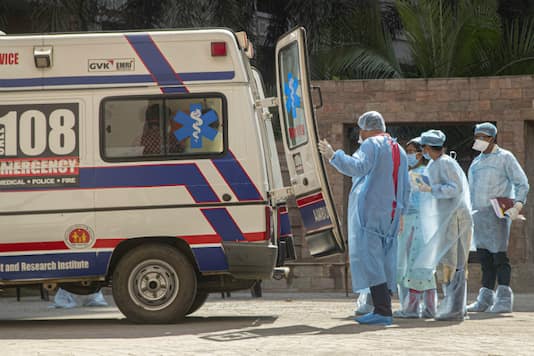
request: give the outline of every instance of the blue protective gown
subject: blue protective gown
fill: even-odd
[[[419,191],[412,178],[412,189],[409,200],[409,205],[404,211],[404,230],[399,234],[398,241],[397,282],[401,287],[422,291],[436,288],[436,284],[433,269],[426,269],[414,268],[413,263],[417,257],[425,248],[425,240],[422,227],[422,216],[425,212],[421,208],[425,199],[429,199],[428,194]],[[424,174],[426,166],[422,165],[416,168],[411,169],[409,173],[411,177]]]
[[[490,199],[498,197],[508,197],[525,204],[529,188],[527,176],[512,153],[496,146],[491,154],[482,153],[473,160],[468,173],[471,198],[474,213],[474,241],[477,248],[486,249],[493,253],[506,252],[508,248],[511,220],[498,218],[491,207]]]
[[[386,135],[372,136],[365,140],[357,151],[351,156],[346,155],[342,150],[337,150],[330,161],[331,165],[343,174],[352,177],[352,186],[349,196],[347,217],[349,253],[352,281],[352,287],[355,292],[369,287],[387,283],[389,290],[396,290],[396,271],[397,239],[400,217],[408,203],[410,188],[406,155],[403,149],[399,145],[400,157],[396,200],[397,206],[392,220],[392,205],[395,198],[393,179],[393,164],[391,143],[395,141]]]
[[[431,199],[425,199],[422,206],[421,215],[425,246],[414,262],[414,268],[435,269],[439,263],[446,265],[452,271],[464,268],[467,261],[472,233],[473,226],[469,189],[467,179],[463,171],[457,162],[447,155],[443,154],[435,160],[431,160],[427,166],[425,172],[429,179],[432,192],[426,193]]]

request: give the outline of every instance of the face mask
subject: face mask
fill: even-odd
[[[489,142],[480,139],[476,139],[472,147],[472,149],[482,152],[486,150],[488,148],[489,144]]]
[[[415,167],[417,165],[418,161],[418,160],[415,153],[409,153],[411,154],[407,154],[408,165],[411,167]]]
[[[357,140],[358,144],[362,144],[363,143],[363,139],[362,138],[360,133],[359,137],[358,142]]]
[[[428,153],[427,152],[423,152],[423,157],[428,160],[431,160],[432,159]]]

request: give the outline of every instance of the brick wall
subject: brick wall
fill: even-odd
[[[456,124],[487,121],[496,122],[499,131],[498,144],[514,153],[526,171],[530,182],[534,182],[534,111],[533,107],[534,89],[534,76],[428,79],[356,80],[348,81],[320,81],[313,83],[321,88],[324,105],[317,113],[320,136],[326,138],[337,148],[349,149],[347,129],[355,124],[355,119],[365,111],[376,110],[382,113],[387,123],[417,124],[424,123],[428,125],[448,123]],[[266,287],[271,289],[316,290],[344,289],[345,256],[339,256],[321,260],[314,260],[305,252],[305,244],[300,236],[295,236],[300,250],[300,262],[292,265],[294,272],[287,281],[266,282]],[[513,269],[512,286],[517,292],[534,292],[534,246],[533,242],[534,224],[534,196],[529,196],[530,202],[525,208],[526,222],[513,222],[509,253]],[[341,220],[345,226],[346,197],[350,186],[340,174],[329,168],[328,173],[334,197]],[[470,264],[469,286],[471,291],[477,291],[480,286],[480,269],[478,264]],[[298,225],[298,218],[293,214],[292,221]]]

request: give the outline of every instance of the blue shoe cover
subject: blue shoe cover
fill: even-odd
[[[78,303],[74,295],[66,291],[61,288],[59,288],[56,293],[54,298],[54,302],[51,307],[58,308],[73,308],[78,306]]]
[[[372,325],[391,325],[392,323],[392,317],[390,316],[385,316],[378,314],[372,313],[370,313],[360,317],[354,320],[361,324]]]
[[[104,298],[104,297],[101,291],[98,291],[98,292],[91,294],[87,296],[85,301],[84,302],[84,306],[91,306],[95,307],[102,306],[108,306],[108,304]]]
[[[355,321],[359,322],[359,323],[368,319],[372,318],[373,312],[370,312],[362,316],[354,318]]]
[[[365,289],[365,290],[360,291],[360,293],[356,303],[355,315],[362,315],[370,313],[374,311],[374,305],[373,307],[372,297],[369,289]]]

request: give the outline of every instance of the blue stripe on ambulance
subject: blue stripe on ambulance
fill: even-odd
[[[28,87],[51,86],[80,85],[100,85],[123,84],[139,84],[154,83],[154,78],[149,74],[141,74],[139,75],[103,75],[81,76],[50,77],[6,79],[0,79],[0,87],[5,88]],[[185,81],[210,81],[229,80],[233,79],[235,75],[235,71],[221,71],[217,72],[203,72],[175,73]],[[184,86],[182,89],[185,92]]]
[[[245,240],[241,231],[232,218],[226,208],[214,208],[210,209],[201,209],[202,212],[219,236],[225,241],[230,241]]]
[[[105,275],[112,252],[110,251],[100,251],[96,252],[80,252],[56,253],[29,255],[0,256],[4,269],[0,274],[0,279],[5,280],[18,280],[33,279],[56,278]],[[39,268],[32,270],[31,264],[38,264],[36,263],[50,264],[50,270],[43,270]],[[6,265],[10,265],[10,269],[6,270]]]
[[[134,49],[144,64],[147,69],[152,75],[160,87],[163,92],[168,92],[170,88],[164,88],[167,86],[184,86],[183,82],[173,69],[154,42],[151,36],[147,34],[138,34],[134,35],[124,35]],[[185,91],[188,92],[187,88],[184,87]]]
[[[201,272],[214,271],[224,271],[228,270],[228,264],[225,253],[221,247],[206,247],[196,248],[193,246],[192,250],[195,257],[198,265]]]
[[[130,166],[80,168],[80,188],[94,188],[133,187],[185,185],[195,201],[198,203],[219,202],[219,199],[209,184],[195,164],[178,164],[174,165],[152,165]]]
[[[213,159],[212,161],[232,190],[240,201],[245,201],[260,200],[261,196],[254,184],[253,184],[243,168],[235,158],[232,153],[228,153],[225,157],[218,159]]]
[[[299,210],[302,220],[304,226],[306,231],[317,230],[328,227],[332,225],[332,223],[328,215],[323,216],[319,217],[315,216],[314,211],[322,211],[326,209],[326,205],[324,200],[321,200],[299,208]]]

